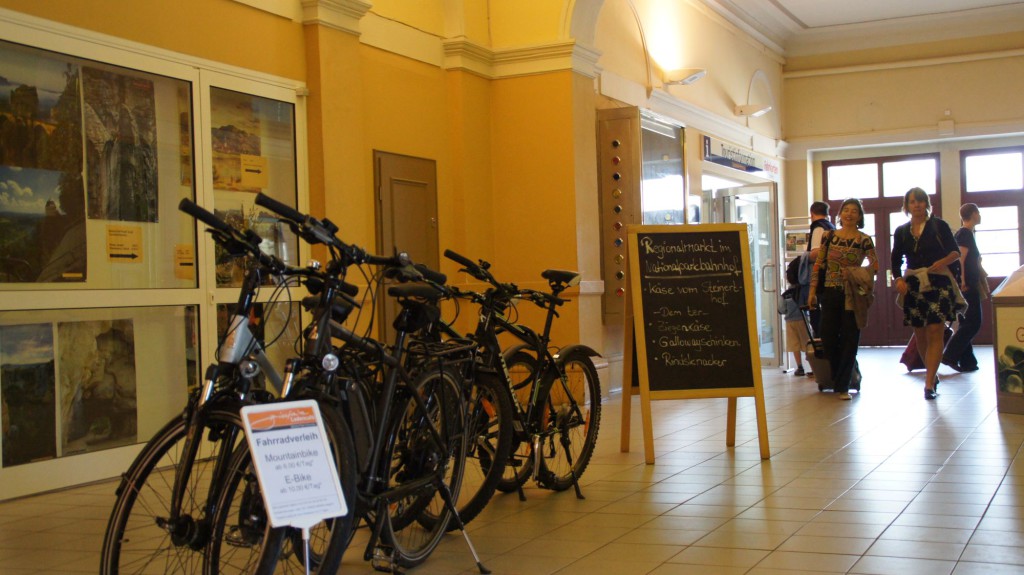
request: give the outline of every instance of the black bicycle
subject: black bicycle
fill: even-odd
[[[444,256],[464,266],[462,271],[490,285],[486,293],[460,292],[462,296],[480,305],[480,316],[475,336],[483,348],[484,362],[496,368],[505,376],[508,391],[514,400],[515,441],[503,478],[496,487],[503,492],[517,491],[523,499],[522,485],[531,477],[539,486],[559,491],[574,487],[577,497],[583,498],[578,481],[588,465],[596,445],[600,422],[601,402],[599,378],[591,357],[600,356],[595,350],[580,344],[570,345],[553,352],[550,346],[550,335],[557,308],[568,301],[558,295],[565,290],[578,284],[580,277],[575,271],[547,270],[540,275],[548,281],[551,293],[519,288],[513,284],[500,283],[490,271],[490,264],[482,260],[478,263],[447,249]],[[508,318],[517,300],[526,300],[547,311],[543,331],[538,333]],[[498,337],[503,332],[521,340],[521,344],[501,353]]]

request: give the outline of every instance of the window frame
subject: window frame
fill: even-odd
[[[974,203],[980,208],[997,208],[1011,206],[1017,208],[1018,218],[1018,248],[1018,266],[1024,264],[1024,260],[1021,256],[1024,251],[1024,184],[1018,189],[975,191],[971,192],[967,191],[967,159],[973,156],[1000,155],[1010,153],[1020,153],[1022,163],[1024,163],[1024,145],[970,149],[959,150],[961,204]],[[992,275],[993,278],[1000,278],[1005,276]],[[983,258],[986,252],[982,252]]]

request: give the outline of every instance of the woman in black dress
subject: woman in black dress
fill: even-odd
[[[954,277],[948,266],[960,258],[959,248],[948,224],[941,219],[931,216],[931,207],[928,195],[923,189],[914,187],[905,194],[903,210],[911,220],[895,229],[891,261],[891,270],[902,302],[904,325],[913,326],[919,352],[926,366],[925,399],[930,400],[936,398],[937,370],[942,357],[946,323],[955,320],[957,312],[964,308],[963,299],[958,288],[959,279]],[[906,272],[900,271],[905,258],[907,266]]]

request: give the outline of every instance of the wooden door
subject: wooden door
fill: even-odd
[[[389,255],[399,251],[408,253],[413,262],[422,264],[439,271],[439,246],[437,216],[436,164],[434,160],[374,151],[375,185],[378,200],[377,209],[378,253]],[[378,295],[379,302],[380,334],[383,341],[391,343],[394,333],[391,325],[395,317],[397,306],[382,290]]]
[[[898,202],[891,199],[865,201],[865,232],[872,236],[875,244],[879,267],[875,285],[875,302],[869,313],[869,325],[862,331],[860,343],[865,346],[901,346],[906,344],[913,332],[910,327],[903,326],[903,313],[896,303],[897,293],[894,280],[889,272],[891,263],[892,236],[896,227],[905,222],[907,217],[902,213],[902,198],[898,198]]]

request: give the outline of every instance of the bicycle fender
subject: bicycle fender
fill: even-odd
[[[524,343],[521,343],[507,348],[502,351],[502,356],[507,360],[513,356],[518,351],[526,349],[530,349],[530,346]]]
[[[559,349],[555,356],[560,359],[560,358],[576,352],[582,353],[590,357],[602,357],[601,354],[592,348],[583,344],[572,344]]]

